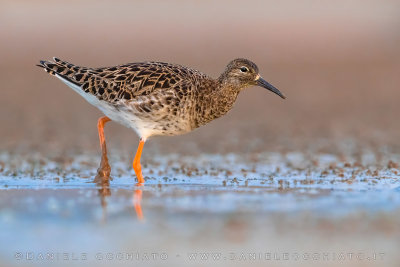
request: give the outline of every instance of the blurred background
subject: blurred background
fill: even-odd
[[[171,260],[151,262],[149,266],[178,266],[188,261],[186,254],[192,252],[277,252],[280,257],[285,253],[342,253],[359,252],[371,258],[374,253],[384,253],[384,260],[326,261],[267,261],[275,266],[338,266],[398,266],[400,241],[400,143],[400,103],[400,0],[356,0],[210,1],[117,1],[1,0],[0,5],[0,239],[0,266],[33,266],[39,262],[18,261],[16,252],[88,252],[93,266],[109,265],[109,261],[95,261],[95,252],[167,252]],[[233,110],[227,115],[189,134],[175,137],[156,137],[147,142],[142,159],[147,185],[139,189],[134,186],[131,162],[139,140],[134,132],[115,123],[108,123],[105,131],[114,179],[109,188],[100,188],[92,183],[100,158],[96,121],[102,114],[64,84],[34,65],[42,59],[50,59],[54,56],[81,66],[96,67],[143,61],[160,61],[176,63],[196,69],[217,78],[230,60],[240,57],[248,58],[257,64],[263,77],[287,95],[286,101],[258,86],[242,91]],[[137,198],[142,201],[144,222],[137,212]],[[58,266],[78,265],[83,262],[58,262]],[[224,262],[218,265],[243,265],[242,261]],[[116,265],[132,265],[131,261],[111,261]],[[189,261],[194,266],[204,266],[202,261]],[[263,259],[250,266],[266,266]],[[39,261],[40,266],[53,263]]]
[[[186,136],[153,138],[146,148],[162,153],[218,153],[308,149],[322,139],[318,149],[336,150],[335,140],[353,139],[362,142],[362,146],[387,146],[399,152],[398,140],[400,128],[395,116],[400,112],[400,74],[400,2],[393,0],[376,1],[368,0],[334,1],[158,1],[4,1],[0,3],[0,32],[1,36],[0,65],[1,92],[0,105],[0,144],[3,149],[32,149],[48,153],[67,149],[98,150],[96,122],[101,113],[57,79],[48,75],[34,65],[41,59],[50,59],[55,56],[79,65],[95,67],[150,60],[177,63],[197,69],[216,78],[229,61],[238,57],[248,58],[257,63],[263,76],[288,96],[286,101],[260,88],[252,87],[240,94],[236,107],[226,116]],[[130,152],[134,152],[138,139],[135,133],[119,125],[110,123],[106,131],[110,150],[131,147]]]

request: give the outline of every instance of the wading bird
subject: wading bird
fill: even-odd
[[[98,120],[98,129],[101,146],[105,152],[104,124],[111,120],[118,122],[123,125],[134,130],[140,137],[140,142],[133,162],[133,166],[139,185],[144,183],[141,167],[140,160],[144,144],[149,137],[160,135],[167,135],[171,136],[187,133],[205,124],[226,114],[233,106],[239,93],[245,88],[253,85],[257,85],[265,88],[284,98],[286,97],[276,88],[261,77],[257,66],[249,60],[240,58],[230,62],[218,78],[214,79],[196,70],[179,65],[159,62],[149,62],[133,63],[109,67],[95,68],[81,67],[53,57],[53,61],[40,61],[40,66],[47,72],[57,77],[93,105],[100,109],[106,115]]]

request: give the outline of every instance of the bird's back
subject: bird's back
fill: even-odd
[[[40,61],[40,66],[44,68],[47,72],[67,81],[79,87],[86,93],[94,95],[99,99],[115,103],[122,100],[133,100],[139,96],[144,96],[149,95],[158,90],[167,90],[178,86],[184,83],[186,88],[192,84],[194,85],[200,80],[210,78],[198,71],[183,66],[160,62],[146,62],[132,63],[110,67],[94,68],[80,67],[54,57],[54,62],[48,61]]]

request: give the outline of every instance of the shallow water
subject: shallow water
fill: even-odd
[[[302,265],[355,266],[360,264],[367,266],[390,265],[400,260],[396,251],[400,244],[400,174],[397,165],[390,160],[398,159],[398,155],[385,155],[378,161],[367,154],[357,159],[337,157],[329,154],[307,155],[298,152],[286,154],[260,153],[241,157],[234,155],[205,155],[197,157],[161,156],[144,161],[143,168],[146,186],[136,186],[126,158],[110,158],[112,180],[109,186],[98,186],[94,181],[98,156],[92,155],[74,156],[70,160],[48,159],[38,155],[27,159],[8,154],[1,154],[2,170],[0,180],[0,238],[8,242],[1,244],[0,254],[5,266],[48,265],[129,265],[169,266],[214,264],[221,265],[249,265],[261,266],[267,263],[282,266]],[[356,259],[354,255],[363,255]]]

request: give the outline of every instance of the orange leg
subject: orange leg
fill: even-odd
[[[101,117],[98,121],[98,130],[100,142],[100,146],[102,151],[102,155],[100,165],[97,171],[97,175],[94,181],[100,184],[104,185],[108,183],[111,178],[110,179],[111,168],[108,162],[106,144],[104,134],[104,124],[111,120],[107,117]]]
[[[139,185],[144,183],[145,182],[143,178],[140,161],[141,156],[145,140],[141,139],[136,153],[135,157],[133,161],[133,168],[137,177]]]
[[[100,143],[100,147],[103,149],[105,146],[104,128],[104,126],[108,121],[112,121],[106,116],[99,118],[97,126],[98,127],[98,131]]]

